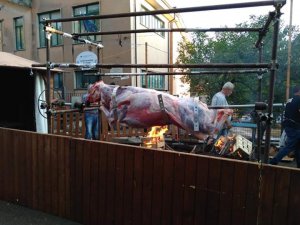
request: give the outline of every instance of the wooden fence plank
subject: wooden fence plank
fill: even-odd
[[[262,168],[263,169],[262,178],[261,201],[261,211],[258,220],[258,224],[269,225],[273,224],[271,223],[273,216],[273,210],[272,212],[273,207],[273,203],[275,180],[276,173],[274,173],[274,166],[269,166],[267,165]]]
[[[246,202],[245,223],[247,225],[257,224],[257,219],[258,209],[260,206],[259,201],[260,181],[261,179],[260,174],[260,170],[258,164],[254,163],[252,163],[248,165],[247,184],[247,193]]]
[[[186,155],[185,158],[185,165],[184,174],[185,172],[184,191],[183,212],[183,223],[181,224],[188,225],[192,225],[194,221],[195,211],[195,207],[196,187],[197,165],[197,159],[198,158],[193,155]]]
[[[69,147],[69,153],[68,151],[69,157],[70,178],[69,179],[70,185],[69,189],[67,189],[69,192],[70,198],[69,204],[70,210],[69,212],[70,218],[76,218],[76,194],[77,194],[75,189],[76,181],[76,141],[75,139],[71,139]]]
[[[31,191],[32,191],[31,195],[32,201],[32,208],[35,209],[39,209],[39,197],[38,184],[39,179],[38,156],[38,135],[34,133],[32,135],[31,133],[32,158],[32,162],[31,167],[32,173],[31,178],[32,176],[32,187]]]
[[[72,190],[74,189],[72,185],[74,184],[73,181],[72,175],[74,175],[72,171],[70,170],[74,167],[71,166],[75,164],[73,163],[74,159],[74,152],[72,149],[74,141],[71,141],[73,140],[69,138],[65,138],[63,142],[64,158],[64,166],[65,164],[64,172],[65,180],[64,184],[65,194],[65,208],[66,218],[72,219],[72,198],[71,200],[72,193],[71,188]]]
[[[67,127],[68,125],[67,120],[67,116],[68,114],[67,113],[63,113],[63,121],[62,119],[63,124],[62,133],[63,135],[67,135]]]
[[[56,116],[56,132],[57,134],[61,134],[62,133],[61,130],[61,124],[62,126],[61,119],[61,113],[58,113]]]
[[[50,178],[50,184],[47,185],[50,186],[51,195],[51,203],[50,201],[51,207],[51,213],[52,211],[55,215],[59,215],[59,210],[58,212],[59,207],[58,202],[59,197],[58,188],[58,173],[59,175],[58,168],[58,147],[59,143],[58,140],[59,140],[58,136],[53,136],[55,137],[51,138],[51,146],[49,158],[50,158],[50,166],[49,166],[51,171],[49,172]]]
[[[82,207],[83,213],[83,224],[91,224],[90,207],[91,198],[90,197],[90,192],[91,186],[85,184],[91,184],[91,147],[92,143],[89,141],[85,141],[87,142],[84,142],[83,156],[82,160],[83,162],[82,167],[83,165],[83,193],[82,191],[83,199],[83,209]]]
[[[79,116],[81,123],[81,130],[80,128],[81,131],[79,137],[80,137],[84,138],[85,136],[85,124],[84,113],[80,113],[80,116]]]
[[[247,182],[247,170],[248,168],[247,163],[231,161],[233,162],[235,166],[234,175],[234,186],[232,190],[233,195],[232,214],[232,220],[231,224],[235,225],[243,225],[245,221],[244,218],[245,218],[246,202]]]
[[[135,150],[134,163],[134,182],[133,201],[133,224],[142,224],[142,187],[143,167],[143,152],[144,150],[139,148]]]
[[[162,219],[162,206],[163,192],[162,194],[163,188],[163,172],[162,174],[163,169],[164,161],[163,162],[164,152],[162,151],[155,151],[155,153],[153,156],[153,176],[152,205],[152,212],[151,216],[153,225],[161,225]]]
[[[75,160],[75,172],[76,176],[75,181],[75,186],[71,188],[75,188],[75,193],[76,193],[74,197],[75,199],[75,209],[76,217],[75,215],[76,221],[77,221],[81,223],[83,222],[83,160],[84,144],[85,146],[86,142],[78,139],[74,142],[76,143]]]
[[[275,183],[276,183],[274,193],[273,213],[272,224],[275,225],[279,225],[286,224],[288,217],[287,218],[288,212],[288,205],[289,197],[288,199],[289,194],[290,178],[290,171],[284,168],[277,168],[276,172]]]
[[[22,151],[20,144],[21,132],[20,132],[13,134],[13,139],[12,146],[13,144],[12,155],[12,160],[13,178],[13,188],[12,193],[14,197],[14,202],[17,203],[23,204],[22,201],[20,194],[20,185],[21,187],[20,179],[22,175],[20,174],[21,172],[20,167],[22,166],[21,162],[22,162],[21,158],[22,156],[21,149]]]
[[[3,142],[4,149],[2,154],[4,167],[5,169],[6,170],[2,171],[4,176],[3,175],[4,179],[3,185],[4,187],[3,194],[3,200],[12,202],[14,201],[12,196],[13,184],[13,175],[12,164],[11,160],[14,159],[11,157],[13,157],[11,144],[13,141],[11,133],[8,129],[4,134],[3,139],[4,139]]]
[[[163,178],[163,188],[162,209],[162,220],[161,224],[172,224],[172,219],[173,193],[174,173],[174,153],[166,152],[165,151],[164,157]]]
[[[143,152],[143,176],[142,180],[143,184],[142,191],[142,224],[149,225],[153,224],[152,223],[151,217],[152,197],[153,176],[153,152],[156,150],[145,149]]]
[[[27,151],[28,153],[27,146],[27,142],[28,142],[26,134],[29,132],[23,131],[21,132],[20,133],[18,147],[19,150],[17,151],[19,155],[20,159],[19,174],[20,183],[19,188],[19,192],[20,200],[19,198],[20,204],[24,205],[22,206],[27,206],[28,198],[28,196],[25,190],[28,190],[28,184],[30,181],[30,179],[27,179],[28,174],[27,169],[28,169],[27,164],[28,163],[30,163],[27,158]]]
[[[289,225],[295,225],[299,224],[300,218],[299,208],[300,204],[300,196],[299,192],[300,182],[300,170],[298,169],[296,170],[291,170],[290,173],[290,189],[288,197],[289,201],[288,199],[289,204],[287,208],[288,208],[288,214],[286,218],[286,224]]]
[[[232,207],[228,207],[232,205],[233,201],[233,196],[234,194],[232,190],[233,190],[233,185],[235,176],[234,164],[232,161],[228,160],[223,160],[225,161],[222,161],[221,169],[220,186],[220,198],[219,223],[220,225],[225,224],[223,225],[231,224],[232,218]]]
[[[69,116],[69,127],[68,131],[70,136],[74,136],[73,129],[74,118],[74,114],[72,113],[70,113]]]
[[[23,152],[25,160],[24,163],[24,173],[25,173],[23,178],[25,182],[24,183],[24,190],[25,188],[24,195],[25,195],[24,204],[26,206],[31,206],[33,205],[31,193],[32,193],[32,173],[33,175],[32,166],[32,138],[31,140],[32,133],[30,132],[25,132],[22,140],[24,140],[24,150]]]
[[[185,166],[185,158],[186,158],[185,154],[183,154],[177,153],[179,154],[175,154],[174,163],[174,174],[176,174],[176,177],[174,177],[173,190],[173,197],[172,195],[173,200],[173,204],[172,215],[173,213],[172,220],[172,224],[177,225],[183,224],[182,223],[183,204],[184,190],[184,184],[185,176],[184,178],[185,172],[184,170]]]
[[[79,137],[80,132],[79,131],[79,124],[80,120],[79,122],[80,118],[79,114],[77,111],[75,114],[75,136],[78,137]]]
[[[208,199],[206,207],[206,212],[207,216],[206,221],[207,224],[210,225],[218,224],[219,219],[219,215],[220,205],[219,206],[220,200],[220,188],[221,168],[221,160],[220,160],[216,158],[212,158],[209,162],[209,168],[208,173],[209,171],[208,180],[208,191],[207,195]]]
[[[58,206],[57,210],[58,216],[62,216],[62,217],[67,215],[66,212],[66,172],[65,167],[66,169],[65,156],[65,142],[66,138],[62,137],[59,137],[57,141],[57,156],[56,161],[57,159],[57,192],[58,190],[57,197],[57,202]]]
[[[124,195],[126,194],[124,191],[124,182],[126,182],[124,179],[125,153],[124,149],[120,146],[116,146],[115,148],[116,154],[116,173],[115,180],[116,184],[115,193],[115,220],[115,224],[118,224],[122,225],[124,222]]]
[[[101,143],[98,150],[99,150],[99,187],[98,191],[99,191],[98,195],[99,208],[97,214],[98,212],[98,219],[99,223],[97,224],[105,224],[106,209],[106,205],[108,200],[107,195],[107,180],[108,172],[107,168],[108,160],[108,144]],[[97,163],[95,160],[95,164]]]
[[[132,224],[133,210],[133,201],[134,181],[134,176],[133,178],[134,170],[134,158],[135,148],[127,147],[129,146],[124,146],[123,150],[125,151],[125,163],[124,168],[125,172],[124,177],[124,225],[130,225]]]
[[[90,181],[89,202],[89,219],[88,224],[100,224],[98,220],[99,199],[99,189],[100,191],[99,184],[99,149],[98,149],[100,145],[96,142],[90,142]]]
[[[45,201],[45,212],[51,212],[51,205],[52,191],[51,193],[52,182],[51,177],[53,172],[51,166],[51,149],[52,145],[55,145],[55,139],[48,135],[45,135],[44,150],[43,148],[44,153],[43,158],[44,156],[44,166],[43,164],[44,170],[44,184],[43,182],[44,189],[44,193],[43,193]]]
[[[110,145],[108,150],[107,153],[107,169],[106,190],[106,197],[108,200],[106,203],[105,216],[105,220],[104,224],[110,225],[115,224],[115,199],[116,191],[115,193],[116,186],[116,182],[115,178],[116,174],[116,146],[112,145]]]
[[[45,159],[44,155],[45,143],[45,135],[38,135],[37,138],[37,171],[38,175],[36,185],[36,189],[38,192],[37,198],[38,202],[38,207],[37,207],[39,210],[46,211],[46,209],[45,202],[46,204],[45,197],[45,181],[46,177],[45,166]]]
[[[208,167],[209,162],[209,158],[207,157],[198,157],[197,159],[197,163],[196,184],[196,189],[195,208],[195,212],[198,212],[195,214],[195,218],[194,225],[201,224],[205,225],[206,223],[206,207],[208,199],[207,200],[208,186],[207,188],[208,182],[208,171],[209,165]]]

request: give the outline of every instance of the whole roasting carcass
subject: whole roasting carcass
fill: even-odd
[[[162,126],[170,124],[173,124],[187,131],[199,139],[203,139],[207,137],[207,135],[216,134],[227,119],[232,113],[232,109],[224,109],[216,110],[208,109],[207,105],[201,102],[196,102],[191,98],[181,98],[162,92],[151,89],[129,86],[106,85],[103,81],[97,81],[90,89],[90,93],[87,98],[90,103],[100,101],[101,105],[100,107],[107,118],[110,126],[114,126],[118,120],[122,126],[123,125],[135,128],[146,128],[154,126]],[[158,96],[160,94],[163,104],[163,109],[159,103]],[[194,122],[196,123],[197,128],[196,130]]]

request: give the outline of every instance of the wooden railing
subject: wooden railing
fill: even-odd
[[[51,116],[51,133],[54,134],[69,136],[76,137],[84,137],[85,133],[85,129],[84,114],[81,110],[58,110]],[[122,126],[118,123],[114,128],[110,128],[107,119],[102,113],[100,116],[101,126],[101,131],[100,140],[105,141],[110,141],[116,137],[127,137],[142,136],[146,136],[150,129],[150,128],[139,129]],[[179,130],[176,126],[170,125],[168,133],[174,138],[172,139],[177,139],[180,133],[182,138],[188,135],[184,130]]]
[[[117,224],[147,225],[184,224],[213,224],[217,225],[226,224],[297,225],[300,220],[300,170],[242,161],[151,149],[98,141],[91,141],[59,135],[50,135],[10,129],[0,128],[0,199],[76,221],[83,224],[104,224],[108,225]]]

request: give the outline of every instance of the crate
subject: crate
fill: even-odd
[[[250,141],[246,138],[241,135],[238,135],[235,137],[236,141],[233,147],[232,155],[237,158],[249,158],[249,157],[252,153],[252,148],[253,146],[251,141]]]

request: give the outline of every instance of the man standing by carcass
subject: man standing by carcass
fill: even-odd
[[[228,103],[226,97],[230,96],[232,93],[234,88],[234,84],[230,82],[226,82],[223,86],[221,91],[217,92],[213,97],[212,99],[211,106],[228,106]],[[228,134],[229,129],[232,127],[231,124],[230,119],[231,121],[231,117],[228,117],[227,121],[225,122],[224,126],[220,131],[218,137],[222,135],[223,136],[227,136]]]

